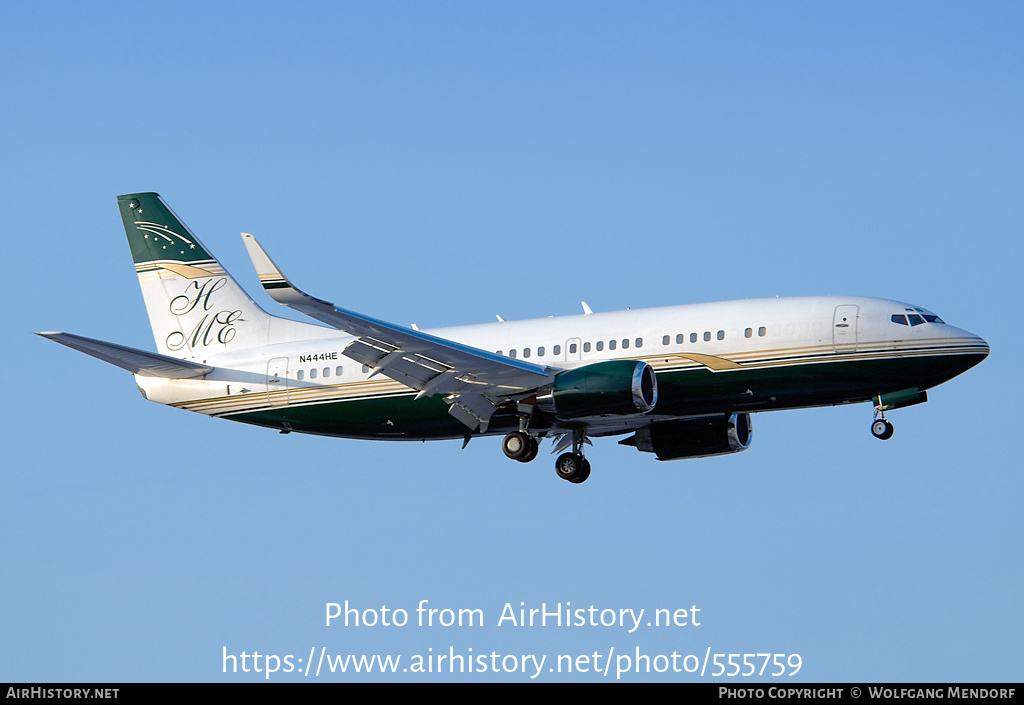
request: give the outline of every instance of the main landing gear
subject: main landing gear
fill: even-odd
[[[502,450],[508,458],[522,462],[529,462],[537,457],[539,450],[539,442],[537,439],[525,432],[520,431],[510,433],[503,439],[502,446]]]
[[[582,451],[583,445],[586,440],[583,429],[572,430],[572,452],[565,453],[559,456],[555,464],[556,474],[561,478],[575,484],[579,484],[586,481],[590,477],[591,467],[589,461],[584,457]],[[555,447],[563,446],[561,441]]]
[[[560,455],[555,464],[556,474],[560,477],[574,484],[579,484],[587,480],[590,476],[591,468],[589,461],[580,453],[565,453]]]
[[[580,431],[573,431],[573,451],[560,455],[556,461],[555,466],[556,474],[563,479],[576,484],[586,481],[590,476],[591,468],[589,461],[582,455],[582,446],[585,441],[584,433]],[[521,462],[529,462],[537,457],[539,450],[539,440],[525,431],[518,431],[507,434],[502,442],[502,450],[508,458]]]

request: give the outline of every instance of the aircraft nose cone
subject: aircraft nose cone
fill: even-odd
[[[983,338],[968,331],[959,328],[951,327],[948,340],[949,344],[959,353],[968,357],[971,361],[969,367],[976,365],[985,359],[990,354],[990,346]]]
[[[976,352],[984,356],[988,355],[990,351],[990,346],[984,339],[979,336],[964,330],[959,329],[955,329],[954,334],[950,336],[951,340],[963,345],[970,346]]]
[[[942,357],[943,381],[964,373],[987,358],[990,350],[987,342],[981,337],[963,329],[949,326],[946,339],[945,353]]]

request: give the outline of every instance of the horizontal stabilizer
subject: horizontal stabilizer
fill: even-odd
[[[76,335],[60,332],[39,332],[38,335],[102,360],[135,374],[172,379],[179,379],[200,377],[212,371],[213,367],[170,357],[133,348]]]

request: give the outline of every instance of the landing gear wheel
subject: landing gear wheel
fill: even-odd
[[[527,463],[535,459],[539,452],[539,441],[531,436],[529,439],[529,450],[523,457],[519,458],[519,462]]]
[[[528,434],[520,432],[511,432],[503,440],[502,445],[502,449],[504,453],[508,458],[525,462],[524,458],[528,456],[532,451],[534,456],[536,455],[536,443]]]
[[[581,470],[579,476],[575,479],[570,481],[574,484],[580,484],[586,481],[589,477],[591,473],[591,466],[589,462],[586,458],[583,458]]]
[[[891,423],[884,419],[876,419],[872,424],[871,431],[874,436],[882,440],[887,440],[893,436],[894,432],[894,428]]]
[[[590,464],[581,454],[573,453],[565,453],[558,458],[555,465],[556,473],[559,477],[575,484],[583,483],[590,476]]]

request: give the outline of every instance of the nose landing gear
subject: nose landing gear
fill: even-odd
[[[882,440],[887,440],[892,437],[894,432],[893,425],[885,419],[885,411],[896,409],[923,403],[928,400],[927,392],[916,387],[906,389],[879,395],[873,397],[874,409],[874,419],[871,429],[874,436]]]
[[[894,428],[891,423],[884,419],[877,419],[872,423],[871,430],[874,436],[882,440],[887,440],[893,436],[894,432]]]
[[[888,440],[894,435],[894,428],[892,424],[885,419],[883,407],[875,406],[875,418],[871,426],[871,431],[874,436],[881,440]]]

